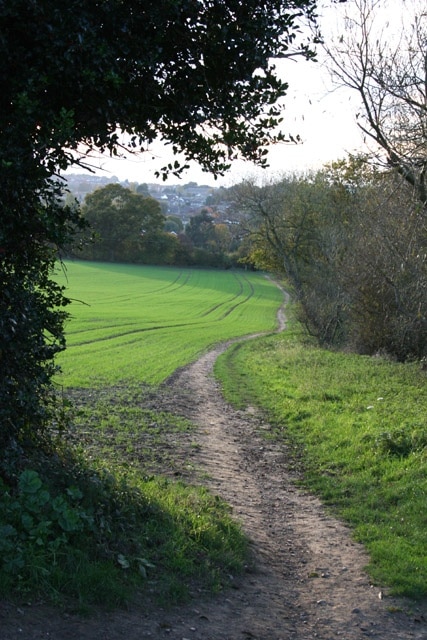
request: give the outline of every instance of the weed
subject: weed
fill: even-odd
[[[123,386],[102,389],[69,391],[76,414],[64,441],[58,441],[56,449],[44,458],[36,457],[27,462],[34,467],[23,470],[14,484],[0,483],[0,593],[40,594],[58,605],[71,597],[81,610],[95,604],[113,607],[124,605],[137,590],[143,595],[146,590],[160,602],[172,603],[188,597],[195,587],[216,592],[228,581],[227,575],[242,568],[246,555],[246,541],[238,526],[231,519],[228,507],[201,487],[190,487],[157,474],[166,472],[172,477],[186,465],[186,450],[191,451],[193,424],[164,410],[156,411],[147,405],[161,403],[165,396],[160,397],[148,386]]]

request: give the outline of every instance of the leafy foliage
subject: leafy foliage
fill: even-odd
[[[210,243],[214,240],[215,228],[212,217],[207,209],[203,209],[199,214],[192,216],[185,230],[186,235],[189,237],[194,245],[200,248],[208,248]]]
[[[34,184],[28,176],[18,181],[11,168],[5,167],[0,173],[1,193],[0,262],[0,444],[3,448],[12,440],[20,439],[21,444],[42,436],[52,408],[51,377],[56,371],[54,356],[65,347],[63,323],[66,317],[64,308],[68,301],[63,292],[65,287],[59,285],[49,277],[57,258],[56,247],[68,242],[72,234],[71,227],[73,223],[79,224],[76,211],[63,207],[59,199],[58,185],[47,183],[41,194],[32,191]],[[14,187],[19,181],[19,190]]]
[[[82,212],[83,216],[90,226],[91,231],[96,235],[94,245],[85,248],[82,255],[94,259],[112,262],[118,261],[125,262],[143,262],[145,245],[161,234],[165,218],[161,211],[160,204],[153,198],[133,193],[129,190],[117,184],[111,184],[86,196]]]
[[[128,603],[137,588],[140,598],[149,587],[151,602],[153,597],[163,602],[177,602],[187,598],[190,586],[216,590],[227,581],[227,575],[240,569],[246,556],[246,541],[238,526],[232,522],[227,506],[203,488],[190,487],[151,475],[147,469],[159,471],[159,462],[138,457],[139,473],[131,472],[133,454],[135,418],[132,410],[140,410],[141,390],[134,389],[132,400],[128,395],[132,391],[124,387],[119,391],[128,397],[121,411],[123,420],[115,425],[116,442],[107,449],[104,432],[90,429],[90,468],[81,456],[59,449],[54,460],[33,459],[34,469],[29,468],[19,473],[14,485],[0,481],[0,594],[41,596],[57,603],[73,600],[84,607],[95,603],[112,607]],[[161,438],[172,438],[177,449],[177,432],[189,427],[171,415],[162,415]],[[152,419],[148,413],[139,423],[138,439],[142,444],[146,438],[146,429],[153,432]],[[97,414],[103,423],[109,420],[109,406],[99,407]],[[81,431],[87,431],[87,423],[81,418]],[[164,467],[168,464],[159,456]],[[147,446],[152,438],[149,432]],[[116,447],[120,440],[123,448]]]
[[[218,1],[213,3],[164,0],[154,5],[136,0],[125,3],[115,0],[104,2],[29,2],[16,0],[3,9],[1,25],[2,67],[2,111],[5,122],[19,122],[24,128],[19,138],[28,137],[28,146],[37,149],[40,161],[47,157],[50,170],[72,163],[69,151],[83,141],[90,146],[117,151],[117,126],[131,135],[133,147],[153,141],[158,134],[190,158],[195,158],[210,170],[222,170],[237,150],[246,157],[263,162],[262,145],[270,140],[270,133],[279,120],[280,109],[273,104],[286,93],[287,85],[276,76],[273,58],[294,55],[312,56],[307,43],[298,41],[298,19],[304,15],[312,18],[315,4],[313,0],[298,0],[258,2]],[[172,164],[169,170],[179,170],[179,165]]]
[[[1,505],[2,526],[0,528],[0,549],[3,560],[2,570],[9,574],[22,571],[29,562],[29,552],[32,556],[36,550],[43,550],[43,554],[49,556],[52,561],[58,553],[63,553],[74,533],[93,532],[95,526],[93,514],[87,512],[78,505],[83,495],[77,487],[69,487],[64,495],[58,495],[53,498],[42,481],[38,473],[33,470],[25,470],[19,476],[16,495],[12,495],[4,484],[0,484],[2,492]]]

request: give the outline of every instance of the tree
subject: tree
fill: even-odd
[[[299,307],[301,320],[321,345],[346,346],[368,354],[384,352],[402,361],[427,356],[427,226],[423,207],[414,197],[410,185],[402,184],[395,170],[381,171],[370,166],[365,157],[351,157],[346,160],[338,161],[310,176],[302,178],[289,178],[261,187],[247,183],[234,187],[235,203],[246,216],[245,226],[250,240],[249,259],[258,266],[279,271],[293,289]]]
[[[209,249],[209,248],[214,237],[214,223],[212,217],[207,209],[203,209],[200,213],[191,217],[189,222],[185,229],[185,233],[190,239],[195,247],[205,249]]]
[[[151,236],[161,231],[165,221],[159,202],[152,198],[136,194],[117,184],[110,184],[86,196],[82,211],[83,217],[89,224],[96,237],[94,245],[89,247],[84,254],[89,258],[114,262],[120,261],[127,262],[143,262],[143,238],[147,235]]]
[[[385,352],[402,361],[412,358],[423,358],[427,353],[427,224],[422,205],[413,196],[413,189],[407,184],[402,185],[394,170],[378,172],[372,170],[369,176],[364,172],[363,179],[358,186],[359,196],[355,198],[347,230],[351,248],[342,267],[341,280],[350,301],[349,310],[349,339],[359,352],[370,353]]]
[[[266,165],[265,146],[284,135],[274,133],[282,115],[278,102],[285,96],[288,85],[277,76],[273,58],[299,55],[306,58],[313,56],[297,25],[301,18],[313,18],[316,0],[209,0],[158,0],[155,4],[138,0],[13,0],[0,6],[0,211],[0,342],[1,448],[22,444],[24,437],[40,439],[48,422],[55,353],[64,347],[63,325],[67,298],[51,277],[61,247],[69,243],[83,222],[76,208],[64,205],[58,173],[75,164],[85,165],[85,158],[93,149],[120,154],[119,128],[128,136],[130,149],[145,148],[158,136],[171,144],[174,152],[183,152],[186,160],[197,159],[205,169],[218,173],[226,169],[231,159],[240,155]],[[165,167],[162,173],[180,173],[183,167],[177,162]]]
[[[346,199],[338,196],[331,183],[329,172],[320,172],[306,178],[291,176],[261,187],[249,182],[242,183],[233,189],[235,206],[247,217],[240,224],[248,233],[251,246],[247,260],[257,267],[275,271],[285,276],[301,308],[300,318],[312,334],[316,336],[321,344],[332,344],[343,340],[345,295],[337,274],[346,249],[342,232],[342,220],[346,212]]]
[[[381,348],[401,359],[425,356],[427,290],[426,286],[427,250],[426,238],[427,186],[427,15],[424,2],[409,0],[400,6],[401,11],[390,13],[390,4],[380,0],[356,0],[348,7],[345,23],[346,28],[333,43],[326,43],[325,48],[330,60],[332,73],[339,83],[357,92],[361,100],[361,112],[358,116],[358,122],[367,139],[374,142],[373,158],[388,170],[378,176],[364,205],[366,214],[360,222],[366,233],[355,235],[355,247],[363,265],[370,264],[369,270],[359,269],[358,293],[354,308],[358,310],[360,320],[354,319],[356,342],[369,352]]]
[[[149,196],[149,188],[147,184],[145,183],[141,183],[143,184],[139,184],[136,188],[136,193],[141,194],[139,195]]]
[[[225,253],[229,252],[232,246],[233,238],[231,233],[227,224],[221,223],[216,223],[214,226],[214,232],[212,242],[212,249],[219,253]]]
[[[179,233],[183,231],[184,227],[182,220],[179,216],[169,215],[166,218],[164,227],[166,231],[170,233],[174,232],[175,233]]]
[[[191,217],[189,223],[185,228],[185,235],[191,242],[193,248],[192,255],[194,263],[201,266],[230,267],[230,258],[228,254],[231,247],[232,237],[226,224],[216,224],[208,209],[202,209],[200,213]]]
[[[393,18],[390,14],[388,5],[382,0],[356,0],[349,6],[345,21],[345,32],[340,34],[335,43],[324,45],[331,62],[332,73],[339,83],[357,92],[361,100],[361,112],[358,117],[359,126],[369,139],[373,140],[387,162],[413,189],[415,198],[427,208],[427,15],[424,4],[416,0],[409,0],[401,5],[401,12]]]

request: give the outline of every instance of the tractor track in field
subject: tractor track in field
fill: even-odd
[[[164,639],[175,640],[349,640],[427,640],[426,607],[391,597],[380,587],[371,585],[363,569],[368,560],[364,549],[353,541],[350,531],[326,511],[319,500],[296,486],[297,472],[287,448],[262,437],[268,425],[253,407],[238,412],[225,402],[213,375],[214,362],[227,345],[221,345],[170,377],[161,390],[161,407],[193,420],[198,430],[190,436],[199,445],[190,452],[195,476],[231,505],[234,515],[250,540],[252,561],[246,572],[233,580],[233,587],[218,595],[209,597],[195,593],[192,604],[164,609],[153,606],[106,614],[100,612],[88,618],[62,614],[42,606],[15,607],[11,605],[0,605],[0,640],[41,640],[120,640]],[[284,315],[283,308],[279,317],[283,327]]]

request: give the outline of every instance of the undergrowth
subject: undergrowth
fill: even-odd
[[[12,478],[5,463],[0,471],[0,595],[28,600],[39,598],[84,610],[95,604],[111,608],[124,605],[136,597],[150,599],[165,605],[188,599],[194,591],[218,591],[242,568],[247,552],[246,539],[231,518],[228,506],[201,486],[191,486],[173,478],[178,462],[174,466],[171,442],[179,451],[181,434],[190,433],[193,425],[169,413],[141,407],[141,394],[137,389],[124,386],[87,394],[80,398],[80,405],[67,433],[56,439],[47,453],[20,453],[26,462]],[[170,479],[163,474],[166,469],[172,471]],[[168,454],[160,461],[162,450]],[[75,389],[74,402],[80,396]]]

